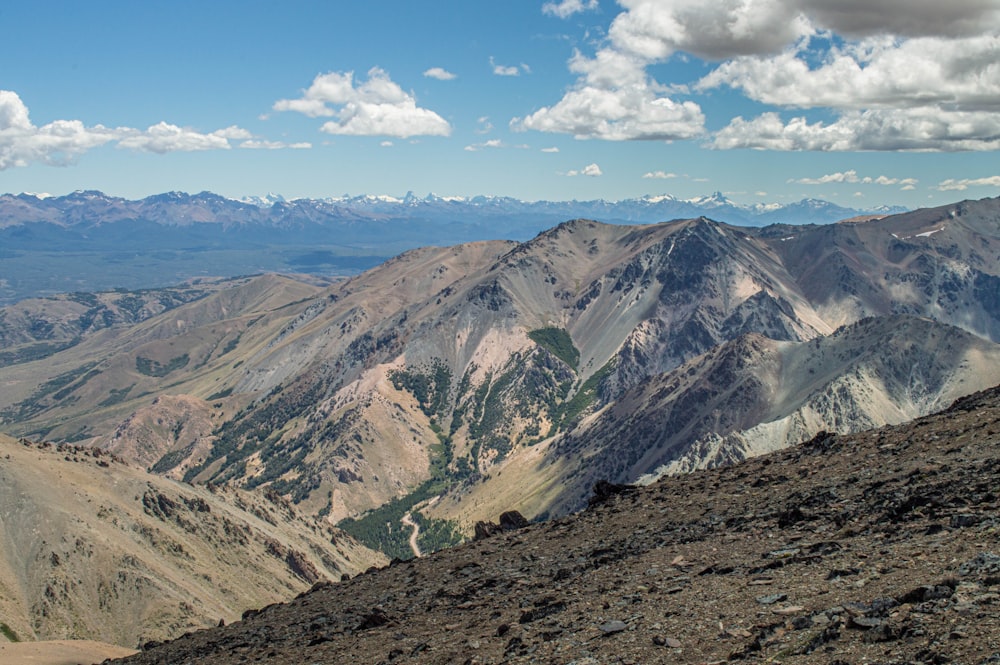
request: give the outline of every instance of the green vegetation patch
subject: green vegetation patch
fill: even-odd
[[[412,510],[415,505],[437,495],[445,489],[445,483],[432,479],[425,482],[411,493],[388,502],[358,518],[346,518],[336,525],[370,548],[380,550],[389,557],[404,560],[414,558],[408,541],[413,531],[400,521],[408,512],[419,526],[418,544],[423,552],[427,553],[461,543],[463,539],[454,522],[426,517]]]
[[[139,373],[147,376],[161,378],[178,369],[185,367],[191,361],[187,353],[169,360],[166,364],[162,364],[154,360],[140,356],[136,357],[136,368]]]
[[[207,397],[206,400],[209,401],[220,399],[230,396],[233,392],[234,388],[233,387],[229,387],[212,394]]]
[[[611,372],[614,366],[613,361],[609,361],[583,383],[579,390],[574,394],[572,398],[561,404],[554,418],[553,432],[570,428],[578,421],[582,414],[592,407],[597,402],[597,391],[600,384]]]
[[[107,407],[117,404],[125,400],[128,394],[135,385],[134,383],[124,388],[118,389],[110,389],[108,397],[100,402],[98,406]]]
[[[447,365],[439,359],[435,359],[425,371],[414,368],[409,368],[390,371],[388,377],[396,389],[410,392],[417,400],[423,413],[429,417],[433,417],[444,412],[448,404],[448,399],[451,386],[451,372]]]
[[[566,329],[553,327],[547,327],[527,332],[529,338],[561,360],[574,370],[578,369],[580,354]]]
[[[55,377],[40,385],[30,397],[0,412],[1,417],[16,421],[28,418],[37,414],[52,406],[52,400],[62,400],[100,372],[94,369],[97,363],[89,363]]]
[[[40,342],[32,344],[10,351],[0,351],[0,367],[20,364],[42,359],[50,356],[72,347],[79,343],[80,337],[64,342]]]

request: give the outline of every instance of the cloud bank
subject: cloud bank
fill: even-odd
[[[309,147],[308,144],[269,144],[256,140],[250,132],[235,125],[208,133],[181,127],[162,121],[143,130],[125,127],[108,128],[102,125],[86,126],[79,120],[56,120],[41,126],[34,125],[30,119],[29,110],[16,92],[0,89],[0,171],[36,163],[57,166],[70,165],[89,150],[109,144],[117,144],[118,148],[160,154],[197,151],[230,149],[234,142],[241,141],[240,147]]]
[[[558,101],[510,122],[513,129],[565,133],[581,139],[628,140],[670,140],[703,137],[707,146],[718,149],[746,148],[785,151],[967,151],[1000,149],[1000,4],[993,0],[838,0],[726,0],[708,3],[697,0],[618,0],[623,10],[611,23],[606,39],[591,56],[575,52],[567,63],[577,81]],[[769,108],[752,117],[723,118],[721,129],[708,133],[702,106],[687,97],[692,93],[707,94],[726,89]],[[693,57],[703,61],[712,69],[696,81],[662,83],[651,74],[653,66]],[[570,16],[583,5],[568,1],[546,5],[546,13]]]

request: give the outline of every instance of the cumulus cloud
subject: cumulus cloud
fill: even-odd
[[[326,117],[335,118],[321,125],[321,131],[334,135],[387,136],[402,138],[424,135],[448,136],[452,130],[450,124],[435,112],[418,106],[413,96],[391,80],[385,71],[377,67],[369,70],[367,81],[355,83],[353,72],[333,72],[317,76],[300,98],[279,100],[272,105],[274,111],[295,111],[311,117]]]
[[[513,130],[530,130],[571,134],[578,138],[596,138],[608,140],[668,140],[692,138],[703,133],[704,116],[699,106],[693,102],[678,102],[662,94],[663,88],[645,73],[643,61],[627,54],[605,49],[590,59],[577,52],[570,61],[570,70],[579,75],[578,83],[555,105],[542,108],[523,118],[515,118],[510,122]]]
[[[558,147],[552,146],[554,147],[549,147],[543,148],[542,147],[541,152],[546,153],[559,153],[560,151]]]
[[[595,163],[591,163],[580,170],[569,170],[565,175],[569,177],[582,176],[596,177],[604,175],[599,166]]]
[[[596,138],[608,140],[670,140],[692,138],[703,133],[704,117],[699,106],[692,102],[676,102],[666,97],[657,96],[651,88],[645,85],[608,90],[587,85],[568,93],[554,106],[541,108],[523,119],[514,117],[510,127],[516,131],[531,130],[571,134],[578,138]]]
[[[32,163],[40,163],[52,165],[67,165],[87,151],[118,139],[123,130],[108,128],[100,125],[88,127],[78,120],[57,120],[39,127],[31,123],[28,108],[14,91],[0,90],[0,171],[15,167],[22,167]]]
[[[423,72],[423,75],[426,77],[444,81],[452,80],[456,78],[455,74],[440,67],[433,67]]]
[[[561,0],[561,2],[546,2],[542,8],[543,13],[564,19],[581,12],[596,10],[598,7],[598,0]]]
[[[974,179],[948,179],[941,182],[936,188],[941,191],[964,191],[971,187],[996,187],[1000,188],[1000,175]]]
[[[669,179],[678,178],[677,174],[671,172],[667,172],[660,170],[656,170],[658,171],[653,171],[643,174],[642,178],[647,179]]]

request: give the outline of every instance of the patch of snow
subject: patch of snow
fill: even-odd
[[[942,227],[926,232],[919,233],[914,237],[928,237],[945,229],[943,226]]]

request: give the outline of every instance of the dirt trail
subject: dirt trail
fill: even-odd
[[[414,554],[414,556],[418,558],[422,557],[422,553],[420,549],[417,541],[419,534],[419,526],[412,518],[410,513],[406,513],[399,521],[403,524],[412,527],[412,532],[409,539],[409,545]]]

